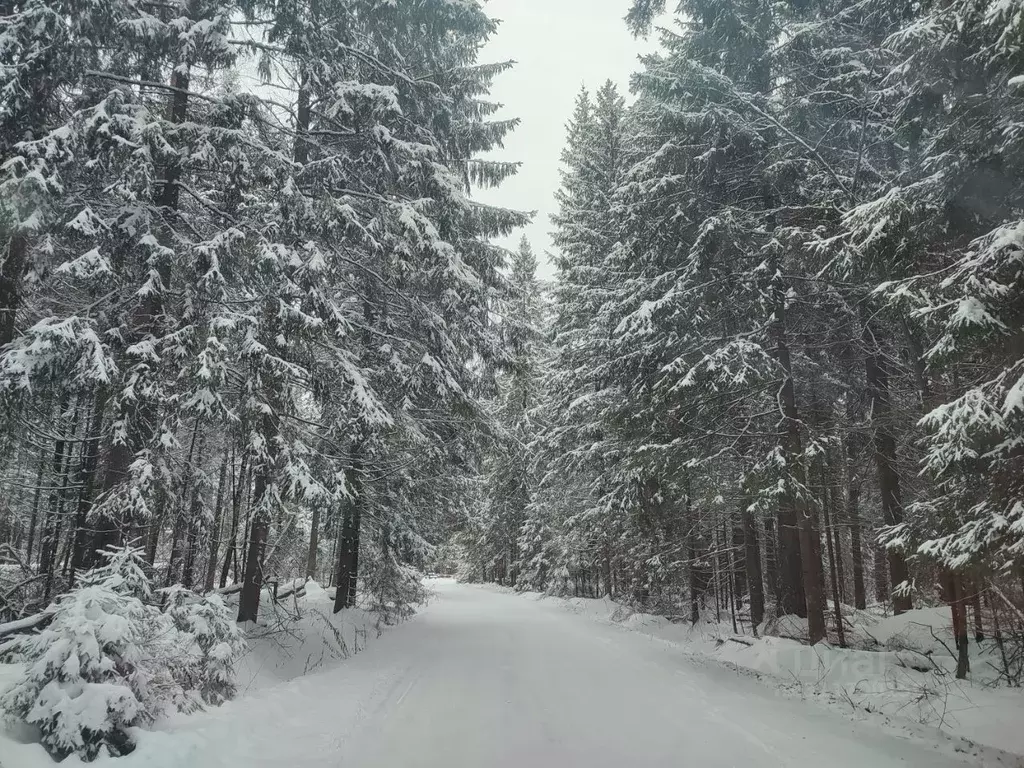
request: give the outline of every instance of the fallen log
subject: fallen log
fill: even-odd
[[[21,634],[32,630],[42,628],[53,619],[54,613],[53,609],[47,609],[41,613],[2,624],[0,624],[0,639],[18,634]]]

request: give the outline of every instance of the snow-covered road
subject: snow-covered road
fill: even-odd
[[[677,650],[639,634],[572,615],[555,604],[448,582],[436,583],[437,597],[416,619],[385,634],[361,654],[330,671],[267,690],[206,715],[184,720],[173,731],[149,738],[125,764],[302,768],[496,768],[692,766],[859,768],[963,765],[948,752],[882,731],[876,724],[852,721],[817,705],[777,695],[769,688],[726,669],[690,661]]]

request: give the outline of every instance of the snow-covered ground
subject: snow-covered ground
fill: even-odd
[[[386,628],[380,625],[377,615],[357,608],[333,615],[333,599],[318,585],[309,581],[302,596],[287,598],[275,605],[266,593],[262,596],[259,627],[249,627],[249,650],[236,667],[239,698],[223,707],[189,717],[178,716],[157,725],[155,731],[136,731],[139,749],[129,758],[119,758],[115,766],[187,767],[194,763],[191,756],[206,749],[206,733],[217,732],[228,738],[244,738],[246,732],[278,733],[276,740],[289,738],[286,732],[276,730],[295,719],[290,712],[277,713],[271,721],[255,720],[250,722],[237,719],[235,711],[259,710],[258,698],[266,698],[262,705],[269,711],[274,711],[273,696],[290,690],[290,683],[299,679],[311,680],[320,672],[339,666],[372,645]],[[0,720],[0,768],[52,768],[55,764],[26,729],[5,729]],[[21,675],[21,665],[0,663],[0,692]],[[62,765],[79,764],[79,760],[72,755]],[[229,728],[230,723],[239,726],[237,732]],[[219,755],[218,747],[209,747]]]
[[[880,618],[864,613],[851,616],[847,631],[851,646],[874,646],[874,650],[845,649],[823,645],[812,647],[788,638],[735,635],[728,626],[676,624],[663,617],[634,612],[608,599],[551,598],[535,593],[522,593],[519,597],[559,606],[570,613],[637,632],[699,659],[708,659],[752,673],[787,695],[815,699],[851,715],[875,714],[894,727],[907,729],[926,739],[928,732],[937,729],[954,739],[950,743],[960,750],[970,746],[956,743],[960,740],[1024,756],[1024,691],[994,687],[996,660],[991,649],[982,652],[972,641],[972,680],[956,681],[951,619],[948,607],[920,609],[895,617]],[[807,634],[797,620],[779,628],[783,634]]]
[[[380,636],[367,625],[368,648],[346,660],[330,657],[302,674],[321,654],[315,649],[325,636],[311,624],[285,653],[259,644],[247,666],[253,682],[243,696],[220,708],[161,724],[157,731],[140,735],[138,750],[115,764],[120,768],[288,767],[293,768],[456,768],[545,767],[702,766],[872,768],[945,767],[998,760],[994,753],[956,752],[963,745],[934,732],[880,728],[877,719],[856,720],[794,697],[720,665],[699,663],[672,644],[572,613],[560,601],[536,600],[442,580],[431,583],[437,596],[416,618]],[[37,747],[0,742],[2,768],[42,768],[48,760]]]

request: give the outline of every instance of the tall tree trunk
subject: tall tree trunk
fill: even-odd
[[[299,85],[296,102],[296,137],[294,147],[294,159],[297,164],[305,166],[309,158],[310,143],[308,138],[311,113],[311,105],[308,73],[303,69],[299,77]]]
[[[174,512],[171,541],[171,545],[165,582],[167,586],[184,581],[177,578],[179,562],[185,557],[186,542],[188,530],[192,523],[193,503],[192,499],[195,492],[196,476],[194,462],[199,434],[199,423],[197,419],[194,424],[187,456],[185,462],[186,469],[183,485],[174,506]],[[151,540],[154,533],[162,528],[162,521],[157,519],[150,521]],[[155,552],[155,542],[153,546]]]
[[[274,414],[265,413],[262,418],[262,428],[266,452],[255,467],[255,480],[250,508],[251,520],[238,616],[238,622],[257,622],[261,591],[264,580],[264,556],[270,529],[271,517],[270,503],[267,497],[277,462],[277,442],[278,428]]]
[[[974,622],[975,638],[976,642],[980,644],[985,640],[985,636],[982,609],[982,596],[983,580],[977,576],[968,581],[970,589],[970,597]]]
[[[969,657],[968,625],[966,611],[966,603],[961,575],[946,571],[942,574],[943,590],[951,608],[953,630],[957,652],[957,658],[956,679],[965,679],[970,670]]]
[[[165,575],[165,586],[169,586],[177,582],[178,565],[182,555],[184,537],[186,524],[183,500],[179,499],[174,505],[173,522],[171,533],[171,546],[168,558],[167,571]],[[150,530],[150,539],[152,548],[155,554],[158,532],[162,526],[160,520],[154,520]]]
[[[799,525],[804,515],[802,507],[798,512],[797,494],[792,477],[786,480],[786,490],[778,502],[777,525],[779,581],[779,611],[784,614],[793,614],[803,617],[807,617],[807,604],[804,579],[803,550]],[[800,455],[798,424],[794,419],[796,411],[794,383],[791,375],[789,351],[784,341],[784,336],[779,335],[776,350],[777,358],[783,366],[785,378],[780,394],[780,405],[784,414],[781,439],[787,464],[786,471],[793,472]]]
[[[740,510],[731,518],[731,542],[733,566],[733,583],[737,601],[741,601],[747,593],[747,579],[745,530],[742,510]]]
[[[780,559],[782,563],[782,609],[787,612],[792,608],[800,609],[797,615],[807,616],[809,639],[812,645],[826,637],[824,613],[824,585],[820,552],[820,540],[813,512],[803,497],[804,475],[800,425],[792,363],[787,337],[785,301],[787,297],[780,284],[775,287],[775,317],[773,325],[776,357],[785,378],[778,398],[783,417],[781,441],[786,464],[786,489],[779,503],[779,517]],[[803,597],[804,605],[799,606],[798,595]],[[797,548],[793,548],[795,532]]]
[[[258,618],[260,595],[264,579],[263,568],[263,559],[269,531],[269,512],[266,508],[265,498],[268,487],[269,471],[262,467],[256,473],[251,524],[243,577],[243,583],[239,603],[238,622],[256,622]]]
[[[846,519],[850,529],[851,539],[852,570],[854,593],[854,605],[859,610],[866,610],[866,592],[864,570],[864,556],[860,510],[861,481],[856,467],[859,456],[858,445],[860,440],[852,433],[847,436],[846,445],[846,471],[847,495]]]
[[[161,536],[167,512],[168,501],[162,493],[158,495],[157,511],[142,535],[145,541],[145,560],[151,566],[155,565]],[[173,548],[173,530],[172,532],[172,550]]]
[[[691,489],[689,479],[685,485],[685,505],[686,513],[684,523],[687,527],[686,538],[691,612],[691,623],[695,626],[700,620],[700,611],[703,592],[699,568],[700,552],[697,529],[697,521],[693,512]]]
[[[70,525],[65,532],[65,503],[69,495],[69,487],[71,480],[74,445],[77,443],[83,396],[76,397],[70,431],[70,443],[65,446],[65,460],[57,498],[56,524],[54,529],[50,567],[47,580],[47,595],[51,591],[58,564],[64,562],[60,569],[62,575],[67,573],[74,530]],[[79,465],[82,459],[82,449],[79,443]],[[61,543],[65,543],[62,556]],[[62,540],[66,534],[67,542]]]
[[[745,498],[740,513],[743,525],[743,537],[745,553],[744,560],[750,603],[751,620],[756,632],[756,628],[763,622],[765,605],[764,582],[762,571],[760,546],[758,541],[756,521],[750,507],[750,498]]]
[[[864,338],[867,352],[865,357],[867,385],[871,398],[871,419],[874,437],[874,453],[884,522],[887,527],[903,523],[903,509],[901,481],[897,465],[896,442],[889,423],[892,418],[888,370],[871,324],[867,322],[864,326]],[[904,554],[891,548],[886,553],[891,586],[894,612],[900,614],[912,608],[910,596],[898,593],[897,588],[910,578]]]
[[[0,260],[0,349],[14,340],[17,312],[20,305],[20,295],[21,281],[27,265],[28,257],[28,240],[23,232],[13,231],[6,245],[6,252]]]
[[[829,491],[831,495],[831,509],[832,519],[830,526],[833,531],[833,544],[835,552],[838,586],[840,598],[845,604],[848,600],[847,581],[845,571],[845,561],[842,543],[843,539],[841,526],[843,499],[842,492],[834,464],[830,464],[830,484]]]
[[[204,592],[213,592],[217,571],[217,563],[221,533],[223,524],[224,498],[226,489],[227,469],[229,454],[225,451],[220,467],[213,521],[209,533],[208,552],[206,572],[203,586]]]
[[[243,575],[247,565],[248,550],[252,518],[252,506],[253,490],[255,486],[252,476],[252,470],[247,479],[247,485],[245,491],[245,499],[244,508],[246,511],[242,534],[242,544],[234,560],[234,578],[236,583],[242,583]],[[241,566],[241,572],[238,570]],[[240,552],[241,558],[238,555]],[[239,566],[239,559],[241,562]]]
[[[777,606],[781,606],[780,572],[777,555],[778,551],[778,540],[776,524],[777,520],[770,516],[763,517],[764,543],[765,583],[775,600]]]
[[[26,557],[25,563],[31,566],[36,533],[38,522],[38,515],[42,491],[42,486],[46,464],[46,458],[45,453],[41,450],[40,452],[32,505],[28,533]]]
[[[204,500],[202,490],[197,488],[194,494],[189,517],[186,523],[186,531],[181,582],[184,587],[191,589],[194,584],[197,553],[201,528],[203,524]]]
[[[890,594],[889,585],[888,570],[889,566],[887,554],[883,548],[876,543],[871,549],[873,558],[873,577],[875,598],[877,602],[884,604],[888,602]]]
[[[345,474],[345,480],[350,496],[345,510],[338,550],[338,560],[336,572],[336,593],[334,607],[334,613],[354,606],[357,593],[358,561],[361,527],[361,509],[363,501],[363,466],[362,447],[357,443],[353,447],[349,466]]]
[[[244,453],[237,478],[234,473],[234,458],[232,458],[232,517],[227,549],[219,582],[220,589],[225,587],[231,566],[234,562],[237,571],[237,542],[240,520],[243,489],[248,486],[247,471],[248,453]]]
[[[204,496],[206,483],[205,476],[196,468],[205,452],[206,432],[198,430],[197,422],[198,439],[193,438],[193,448],[189,451],[188,464],[188,484],[189,490],[185,497],[190,497],[188,514],[185,524],[183,548],[181,584],[187,588],[192,588],[194,581],[194,571],[205,502]]]
[[[738,634],[737,618],[738,582],[741,577],[741,571],[736,557],[742,553],[741,539],[736,536],[739,531],[733,526],[731,544],[728,554],[729,577],[727,580],[730,614],[731,621],[734,634]],[[728,524],[723,522],[723,537],[728,533]]]
[[[612,580],[612,567],[610,549],[610,545],[606,539],[603,549],[603,566],[604,588],[604,596],[614,600],[614,592]]]
[[[842,605],[839,583],[840,585],[838,559],[841,555],[834,543],[834,534],[833,517],[831,509],[831,490],[827,483],[823,483],[821,494],[822,498],[822,510],[824,519],[828,556],[830,564],[830,573],[837,637],[840,647],[846,647],[845,629],[843,624]]]
[[[309,545],[306,564],[306,575],[307,579],[316,579],[317,574],[320,524],[321,511],[319,503],[314,506],[312,515]]]
[[[73,440],[78,414],[78,406],[76,401],[75,414],[70,424],[64,418],[70,403],[70,397],[64,394],[58,407],[57,429],[62,436],[55,441],[53,463],[53,477],[49,492],[47,513],[44,519],[40,551],[40,570],[45,576],[44,596],[48,599],[52,593],[60,534],[63,496],[63,490],[66,486],[72,451],[71,446],[63,437],[69,429]]]
[[[92,507],[100,448],[100,438],[105,414],[106,400],[106,392],[100,392],[95,395],[87,440],[83,447],[83,457],[76,517],[74,548],[72,563],[72,581],[76,570],[82,569],[89,558],[86,549],[90,540],[90,532],[88,520]]]

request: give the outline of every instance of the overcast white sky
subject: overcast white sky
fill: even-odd
[[[526,232],[541,262],[539,271],[541,278],[551,278],[555,272],[543,254],[552,249],[550,216],[555,210],[554,195],[559,183],[559,158],[576,95],[583,84],[593,92],[608,78],[619,84],[627,98],[630,75],[638,68],[637,56],[655,49],[652,41],[634,40],[623,21],[631,0],[487,0],[486,9],[490,16],[503,20],[498,32],[482,53],[481,61],[487,62],[513,59],[519,63],[513,70],[497,77],[491,98],[506,105],[499,118],[520,117],[522,126],[507,140],[505,149],[492,157],[524,162],[519,174],[495,190],[479,190],[475,197],[485,202],[538,213]],[[507,244],[514,248],[523,233],[518,231]]]

